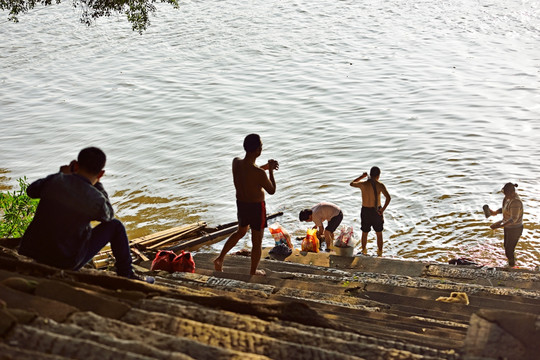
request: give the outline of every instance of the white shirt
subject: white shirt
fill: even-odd
[[[320,227],[324,227],[323,225],[323,221],[328,221],[339,214],[341,210],[337,205],[330,203],[326,202],[322,202],[312,207],[312,220],[316,225]]]

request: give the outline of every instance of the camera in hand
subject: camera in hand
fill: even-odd
[[[488,205],[487,204],[483,206],[483,209],[485,217],[488,218],[491,216],[491,212]]]

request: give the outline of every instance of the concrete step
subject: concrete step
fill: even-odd
[[[10,344],[0,342],[0,358],[3,360],[37,360],[35,359],[44,360],[69,360],[69,358],[57,355],[51,354],[47,354],[39,351],[35,351],[28,348],[24,348],[16,344],[13,346],[8,345]]]
[[[447,304],[433,301],[440,297],[447,297],[452,291],[465,292],[469,296],[472,305],[471,310],[466,315],[471,315],[477,300],[482,303],[482,307],[506,309],[509,305],[514,306],[518,305],[526,311],[535,313],[538,309],[539,291],[500,287],[486,286],[474,284],[466,284],[445,279],[441,279],[407,276],[344,271],[335,269],[329,270],[322,268],[311,269],[307,272],[302,271],[305,266],[291,265],[295,272],[284,271],[292,269],[290,264],[278,264],[279,272],[271,266],[278,261],[273,261],[269,264],[265,263],[269,268],[267,277],[254,277],[251,281],[255,281],[276,286],[294,287],[293,283],[299,281],[323,283],[325,291],[329,292],[331,288],[327,284],[341,284],[353,289],[358,287],[363,291],[386,292],[427,300],[436,309],[448,311]],[[237,278],[246,281],[247,277],[241,275],[241,269],[249,265],[249,258],[237,256],[231,256],[229,269],[226,273],[238,274]],[[213,268],[207,261],[214,257],[211,255],[202,255],[199,262],[198,273],[213,274]],[[276,278],[284,279],[281,284]],[[324,288],[319,286],[319,292]],[[284,280],[288,280],[287,285]],[[428,304],[424,303],[424,308]]]
[[[5,338],[5,342],[11,346],[29,349],[35,352],[63,357],[71,359],[106,360],[149,360],[153,358],[124,350],[118,350],[90,340],[75,338],[75,337],[58,334],[29,325],[22,325],[18,324],[12,329]]]
[[[0,247],[0,357],[10,359],[64,359],[68,358],[101,359],[269,359],[444,359],[459,360],[494,354],[501,339],[514,338],[523,345],[519,352],[525,356],[537,353],[537,348],[526,344],[537,332],[540,300],[535,272],[491,272],[484,269],[457,269],[441,264],[396,261],[369,257],[345,258],[324,254],[295,254],[297,262],[283,262],[262,259],[260,267],[267,270],[267,276],[249,276],[250,258],[234,256],[227,257],[223,272],[215,273],[212,262],[216,254],[196,254],[197,273],[158,273],[155,285],[120,278],[106,271],[64,271],[29,261],[12,253],[5,257]],[[453,291],[464,291],[469,295],[470,305],[444,303],[435,301],[438,296],[448,296]],[[519,311],[510,315],[505,309],[510,307]]]
[[[180,337],[185,337],[205,344],[232,349],[250,354],[262,355],[272,359],[283,359],[293,354],[295,359],[352,359],[360,359],[355,356],[343,354],[334,350],[324,349],[315,346],[303,345],[291,339],[285,341],[262,334],[246,331],[190,320],[183,317],[172,316],[168,314],[134,309],[124,316],[123,321],[141,327]]]
[[[263,287],[267,290],[259,296],[270,299],[286,301],[301,301],[315,311],[314,316],[318,313],[327,315],[337,320],[337,322],[361,333],[395,340],[406,335],[407,341],[419,345],[425,344],[438,349],[447,349],[453,346],[461,346],[466,332],[466,324],[455,324],[446,317],[441,321],[434,319],[426,319],[425,313],[421,312],[422,317],[412,318],[409,314],[402,316],[389,312],[381,307],[390,308],[390,305],[377,303],[379,306],[370,307],[360,304],[353,304],[358,299],[353,296],[338,295],[304,290],[292,288],[269,285],[268,282],[272,282],[271,276],[256,278],[264,280],[267,284],[255,284],[247,282],[251,277],[241,274],[225,273],[214,273],[214,275],[234,277],[229,290],[234,291],[238,288]],[[183,284],[193,277],[199,283],[206,282],[207,287],[217,283],[221,289],[226,289],[226,281],[214,281],[215,277],[209,276],[176,273],[172,276],[178,281],[183,278]],[[440,345],[439,336],[444,333],[448,340],[445,345]],[[288,283],[288,285],[302,287],[301,281]],[[334,286],[335,290],[343,293],[344,289],[342,286]],[[326,290],[333,285],[326,285],[318,287]],[[358,329],[358,323],[362,323],[362,327]],[[367,301],[371,305],[376,305],[371,301]]]
[[[237,350],[219,346],[210,345],[189,337],[180,336],[178,333],[160,331],[150,325],[154,323],[151,317],[140,318],[142,310],[133,310],[128,313],[128,319],[136,319],[135,324],[130,321],[110,319],[98,316],[92,313],[77,313],[70,317],[67,323],[93,331],[101,331],[105,328],[107,334],[119,340],[133,342],[139,342],[152,347],[168,351],[174,353],[180,353],[195,359],[232,359],[239,360],[251,356],[255,359],[263,359],[266,357],[255,356],[255,354],[247,354]],[[148,326],[139,326],[140,321]],[[220,341],[218,337],[215,337],[216,341]],[[150,312],[144,314],[150,316]],[[185,331],[191,331],[188,327]]]
[[[322,330],[316,327],[307,327],[303,329],[292,327],[290,323],[278,321],[266,321],[250,317],[242,316],[232,313],[225,313],[210,309],[200,309],[184,301],[171,301],[162,297],[149,300],[143,300],[139,306],[146,311],[165,313],[169,315],[207,323],[222,327],[244,331],[272,337],[279,340],[288,341],[292,339],[300,345],[317,347],[329,350],[337,350],[344,354],[360,356],[364,358],[376,358],[378,354],[390,354],[409,353],[424,357],[438,356],[439,352],[424,346],[415,346],[409,343],[398,343],[384,340],[379,337],[362,337],[351,332],[335,331],[330,335],[328,330]]]

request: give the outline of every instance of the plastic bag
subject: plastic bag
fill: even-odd
[[[188,272],[195,273],[195,263],[192,254],[189,252],[181,251],[181,253],[177,255],[172,251],[168,250],[162,250],[158,251],[153,261],[152,260],[151,270],[163,270],[172,273],[176,271],[181,272]]]
[[[291,247],[290,240],[290,236],[286,230],[278,223],[277,222],[269,226],[269,230],[275,242],[275,246],[282,244],[287,245],[285,246]]]
[[[155,257],[153,261],[152,260],[151,270],[162,270],[167,271],[171,273],[174,272],[172,263],[176,256],[175,252],[168,250],[162,250],[157,252]]]
[[[354,247],[353,232],[353,227],[342,227],[339,234],[334,243],[335,247]]]
[[[181,253],[176,256],[172,262],[173,271],[180,272],[187,272],[194,273],[195,271],[195,263],[192,255],[190,252],[186,252],[182,250]]]
[[[317,234],[317,229],[309,229],[308,228],[306,237],[303,240],[301,246],[301,250],[303,251],[319,253],[319,240],[317,237],[316,232]]]
[[[269,251],[269,254],[271,258],[278,260],[283,260],[292,254],[292,249],[287,246],[288,245],[282,244],[278,244],[280,245],[277,245]]]

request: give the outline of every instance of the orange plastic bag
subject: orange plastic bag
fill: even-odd
[[[317,237],[316,232],[317,234],[317,229],[309,229],[308,228],[306,237],[303,240],[301,246],[301,250],[303,251],[319,253],[319,240]]]

